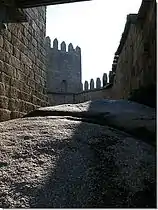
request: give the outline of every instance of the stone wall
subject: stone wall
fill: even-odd
[[[156,84],[156,2],[153,0],[143,0],[140,8],[138,14],[133,15],[128,15],[126,24],[124,32],[121,39],[120,44],[116,52],[116,55],[119,56],[116,71],[116,75],[114,81],[113,89],[115,93],[115,98],[118,99],[123,98],[127,99],[129,96],[132,90],[137,89],[141,87],[147,87],[145,86]]]
[[[57,92],[53,91],[47,91],[49,102],[50,105],[54,105],[70,103],[77,103],[86,101],[91,100],[99,99],[104,98],[111,98],[112,96],[111,84],[107,83],[107,75],[108,74],[104,73],[102,79],[102,85],[101,83],[101,79],[99,78],[96,79],[96,83],[92,78],[90,81],[91,82],[85,81],[84,85],[84,89],[83,91],[73,92],[62,92],[58,90]]]
[[[65,104],[70,103],[70,104],[75,103],[75,94],[73,93],[59,93],[53,92],[55,93],[51,92],[46,93],[48,94],[49,104],[54,106],[55,105]]]
[[[72,93],[78,92],[82,90],[81,77],[81,50],[78,46],[74,49],[72,44],[70,43],[68,46],[68,51],[66,48],[66,43],[62,42],[60,46],[60,50],[58,47],[58,40],[54,38],[53,44],[53,48],[51,48],[51,41],[49,37],[46,37],[47,60],[47,92]]]
[[[43,106],[47,105],[47,99],[45,86],[46,84],[46,61],[45,63],[46,55],[44,43],[46,28],[46,7],[39,7],[25,10],[24,11],[29,22],[23,23],[7,23],[7,29],[0,30],[0,121],[6,120],[18,117],[20,117],[39,106]]]
[[[84,91],[80,93],[76,94],[75,93],[74,99],[74,103],[78,103],[87,101],[91,100],[104,99],[112,99],[113,97],[113,92],[112,88],[104,87],[103,88],[91,90]]]
[[[108,84],[104,87],[98,88],[85,90],[77,93],[64,93],[48,92],[49,104],[54,106],[55,105],[70,103],[70,104],[83,102],[91,100],[103,99],[113,99],[113,95],[114,95],[112,87],[111,89],[111,84]]]

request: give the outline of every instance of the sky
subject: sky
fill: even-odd
[[[50,36],[52,43],[55,38],[57,38],[59,43],[59,49],[62,41],[66,41],[67,47],[69,43],[72,43],[74,47],[78,46],[81,48],[82,64],[82,82],[84,83],[85,80],[89,81],[92,77],[95,81],[97,77],[102,78],[104,72],[108,74],[112,67],[112,63],[124,29],[127,15],[133,13],[137,13],[140,7],[142,0],[92,0],[92,1],[73,3],[64,4],[60,5],[48,6],[47,9],[46,36]]]

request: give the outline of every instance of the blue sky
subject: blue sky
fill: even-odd
[[[62,41],[66,41],[67,47],[69,43],[72,43],[74,47],[78,46],[81,47],[82,59],[82,81],[88,80],[89,82],[92,77],[95,81],[97,77],[102,78],[103,73],[108,73],[111,69],[115,51],[116,51],[124,29],[127,14],[133,13],[137,13],[140,7],[142,0],[92,0],[92,1],[73,3],[51,6],[47,7],[47,22],[46,35],[50,37],[53,43],[54,38],[57,38],[59,42],[59,46]]]

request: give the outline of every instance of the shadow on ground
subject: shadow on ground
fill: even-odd
[[[57,157],[55,164],[53,162],[51,169],[47,172],[47,176],[37,187],[27,188],[27,183],[23,183],[22,186],[14,186],[14,192],[17,193],[21,188],[20,193],[24,196],[29,196],[31,191],[33,196],[30,197],[29,204],[29,208],[85,208],[132,207],[142,208],[149,207],[156,207],[156,198],[155,163],[156,159],[154,147],[138,139],[123,131],[104,125],[100,125],[89,120],[91,119],[68,116],[63,117],[43,117],[43,120],[59,123],[59,128],[56,132],[58,133],[55,141],[54,136],[49,134],[47,130],[41,131],[41,137],[44,141],[39,142],[34,149],[41,154]],[[93,111],[93,103],[91,103],[88,111]],[[45,137],[49,137],[49,141],[45,141]]]

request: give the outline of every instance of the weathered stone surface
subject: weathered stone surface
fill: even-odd
[[[3,29],[1,30],[0,41],[0,90],[2,89],[4,91],[0,91],[0,97],[3,95],[8,98],[8,100],[12,101],[15,99],[22,99],[26,104],[28,112],[29,111],[33,110],[31,109],[28,110],[27,102],[31,102],[31,92],[35,91],[34,92],[34,96],[38,98],[37,103],[31,105],[38,106],[42,104],[46,106],[48,100],[45,96],[45,104],[43,102],[44,94],[46,97],[46,94],[42,92],[45,88],[44,84],[46,80],[46,58],[44,53],[45,51],[44,41],[46,28],[45,29],[46,13],[42,13],[40,12],[47,9],[45,7],[41,7],[36,10],[36,8],[27,9],[23,10],[27,17],[28,21],[27,23],[8,23],[8,27],[7,30]],[[12,111],[12,113],[19,111],[19,117],[21,112],[27,112],[24,110],[20,110],[17,104],[16,109],[12,108],[16,106],[10,105],[10,106],[2,107],[6,109],[5,110]],[[5,115],[0,115],[0,121],[8,119],[8,115],[4,114]],[[37,84],[42,85],[42,90],[36,88]],[[34,73],[38,74],[39,78],[35,78]],[[23,94],[18,94],[19,91]],[[12,114],[12,117],[17,115]],[[35,56],[35,51],[37,52]],[[7,116],[6,119],[4,116]],[[2,109],[1,112],[4,110]]]
[[[151,0],[147,1],[146,0],[142,0],[142,4],[137,15],[132,14],[127,16],[127,20],[123,35],[116,53],[119,55],[116,71],[116,83],[113,88],[115,93],[115,99],[123,98],[127,99],[132,91],[150,85],[156,84],[156,27],[157,29],[156,22],[156,16],[157,18],[156,9],[156,1]],[[136,19],[133,21],[131,18],[136,15]]]
[[[50,115],[56,115],[58,111],[58,116],[28,117],[0,123],[0,195],[0,207],[7,208],[28,207],[32,208],[36,207],[49,208],[78,208],[88,208],[129,207],[143,208],[148,207],[156,207],[156,151],[155,147],[143,141],[143,138],[139,139],[120,129],[113,128],[112,126],[102,125],[96,122],[89,121],[88,109],[94,115],[93,111],[98,114],[106,109],[110,112],[110,102],[111,104],[111,113],[114,107],[113,102],[98,101],[93,103],[87,103],[75,105],[67,105],[48,108],[40,110],[48,114],[48,110],[56,110],[56,113],[52,111]],[[116,106],[114,111],[116,116],[121,107],[126,110],[126,114],[133,112],[133,116],[140,113],[144,113],[144,121],[148,121],[148,118],[152,112],[150,108],[141,106],[142,105],[120,102],[115,102]],[[74,116],[73,113],[81,113],[85,114],[82,116]],[[69,112],[68,116],[62,116],[64,112]],[[134,119],[129,116],[128,124]]]
[[[27,116],[44,116],[55,115],[70,116],[88,118],[99,124],[108,125],[121,129],[132,134],[136,135],[141,138],[149,140],[150,138],[150,143],[155,144],[156,122],[156,118],[155,109],[148,107],[144,105],[129,101],[123,100],[108,100],[104,100],[88,101],[88,102],[77,104],[68,104],[50,107],[43,107],[36,110],[26,115]]]
[[[0,108],[0,113],[1,119],[2,121],[7,120],[11,119],[10,118],[10,115],[11,111],[9,111],[6,109]]]

